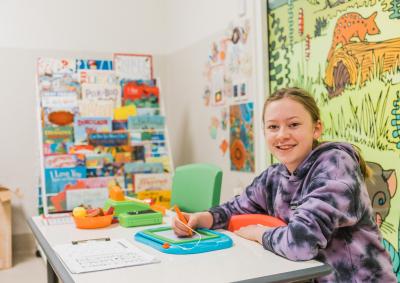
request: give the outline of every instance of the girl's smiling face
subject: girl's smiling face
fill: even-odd
[[[307,156],[311,152],[313,145],[313,141],[318,139],[322,133],[322,125],[320,120],[314,122],[310,114],[301,103],[287,97],[270,102],[265,108],[264,121],[264,130],[266,143],[270,151],[281,163],[285,165],[290,172],[293,172]]]

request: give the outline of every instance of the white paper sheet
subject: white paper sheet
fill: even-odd
[[[109,241],[101,240],[89,240],[84,242],[80,242],[76,244],[66,244],[54,246],[54,249],[71,273],[80,273],[104,270],[116,268],[154,263],[159,261],[152,255],[147,254],[126,240],[124,239],[114,239]]]

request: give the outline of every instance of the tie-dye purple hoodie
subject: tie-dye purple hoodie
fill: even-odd
[[[251,185],[247,187],[244,193],[230,201],[210,210],[214,218],[213,229],[226,228],[231,215],[256,213],[272,215],[287,222],[288,226],[271,229],[266,231],[263,236],[263,244],[264,248],[291,260],[303,260],[316,259],[327,263],[333,268],[333,272],[326,276],[318,278],[318,282],[396,282],[389,255],[383,247],[380,233],[374,221],[370,201],[359,165],[357,153],[350,144],[329,142],[322,144],[313,150],[292,174],[281,164],[272,165],[253,181]]]

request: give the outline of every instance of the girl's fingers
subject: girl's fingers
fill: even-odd
[[[181,221],[176,218],[174,218],[171,225],[175,233],[179,236],[188,236],[189,234],[188,228],[182,223],[181,222]]]
[[[184,213],[182,213],[185,218],[187,222],[189,221],[191,217],[190,214]]]

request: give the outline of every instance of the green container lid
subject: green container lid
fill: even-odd
[[[121,226],[126,227],[132,227],[141,226],[152,225],[161,224],[162,222],[162,214],[159,212],[153,212],[149,213],[146,213],[133,215],[126,213],[121,213],[119,216],[119,222]]]
[[[114,207],[114,215],[117,216],[122,213],[126,212],[133,211],[145,210],[150,209],[150,205],[145,203],[140,202],[131,200],[117,201],[110,199],[108,199],[105,204],[104,209],[104,210],[108,210],[110,207]]]

